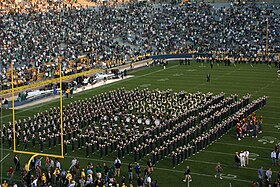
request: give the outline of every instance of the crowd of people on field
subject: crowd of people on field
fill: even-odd
[[[227,132],[230,128],[235,126],[241,116],[248,116],[266,104],[266,96],[261,97],[249,103],[250,95],[247,95],[238,100],[237,95],[233,95],[226,97],[224,93],[216,95],[209,93],[204,94],[199,92],[193,93],[187,93],[183,91],[174,93],[170,90],[151,90],[145,89],[141,90],[137,89],[131,90],[119,89],[81,100],[73,102],[63,107],[63,142],[61,141],[60,130],[60,110],[56,107],[40,113],[26,119],[15,121],[15,141],[18,150],[42,152],[45,153],[56,149],[63,144],[63,152],[65,156],[70,152],[76,152],[87,157],[92,157],[103,158],[112,155],[122,159],[128,155],[132,155],[135,163],[142,161],[148,160],[150,169],[158,162],[168,156],[172,158],[172,166],[174,167],[193,154],[201,150]],[[3,124],[2,133],[2,143],[11,148],[13,140],[12,125],[10,121],[7,125]]]
[[[259,119],[257,118],[256,113],[254,113],[249,116],[248,117],[248,118],[243,116],[243,117],[236,125],[236,134],[237,138],[239,141],[248,136],[250,136],[253,138],[257,138],[258,134],[260,134],[262,133],[263,123],[263,117],[261,116],[259,116]]]
[[[273,175],[273,172],[271,168],[269,168],[266,170],[263,169],[263,167],[261,167],[257,170],[258,176],[258,181],[254,182],[253,181],[252,187],[278,187],[280,184],[280,170],[277,175],[276,180],[274,180],[272,179]]]
[[[115,187],[131,187],[135,186],[150,187],[158,187],[157,180],[152,179],[153,165],[151,165],[150,161],[147,161],[147,165],[143,168],[138,163],[132,164],[123,164],[121,160],[118,158],[110,163],[104,161],[104,163],[88,161],[86,167],[82,167],[78,159],[75,156],[67,166],[63,166],[58,158],[54,159],[46,157],[44,162],[41,157],[34,157],[31,161],[30,168],[27,167],[27,163],[23,168],[20,168],[20,162],[18,157],[16,154],[14,158],[15,167],[10,167],[7,172],[7,176],[10,178],[8,182],[6,180],[3,185],[10,184],[14,187],[16,187],[17,183],[14,179],[15,172],[21,172],[22,176],[22,180],[21,182],[23,186],[40,186],[44,187],[51,186],[63,186],[72,187],[76,186],[85,187],[102,187],[106,186]]]
[[[130,3],[112,7],[104,6],[89,8],[78,7],[65,3],[51,3],[51,1],[43,1],[48,10],[43,11],[34,4],[22,11],[15,9],[8,10],[2,1],[0,42],[1,46],[1,65],[0,78],[3,83],[7,83],[10,78],[9,69],[13,61],[19,84],[24,84],[29,81],[37,80],[38,74],[43,73],[45,78],[51,78],[55,76],[60,62],[63,66],[64,74],[75,73],[79,71],[102,66],[109,67],[115,64],[121,64],[128,61],[133,61],[145,58],[151,55],[175,53],[211,53],[216,60],[226,59],[237,62],[258,62],[277,63],[280,49],[279,31],[280,27],[279,13],[272,7],[261,8],[253,4],[231,5],[227,7],[215,8],[209,4],[196,2],[171,5],[167,4],[152,4]],[[266,54],[266,25],[268,21],[269,33],[268,38],[269,54]],[[86,60],[81,60],[81,57],[86,57]]]

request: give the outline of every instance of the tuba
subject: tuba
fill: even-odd
[[[161,115],[160,114],[160,110],[158,109],[156,109],[155,114],[157,116]]]
[[[172,95],[172,99],[176,101],[177,101],[178,98],[177,93],[175,93]]]
[[[156,109],[157,108],[156,101],[153,101],[152,105],[152,109]]]
[[[169,95],[167,98],[167,101],[171,103],[172,101],[172,99]]]
[[[172,104],[173,107],[177,107],[178,105],[177,101],[173,101]]]
[[[161,113],[165,113],[166,112],[166,108],[164,104],[161,108]]]
[[[134,106],[137,110],[139,107],[139,102],[137,100],[134,104]]]
[[[172,107],[172,106],[171,102],[168,102],[166,106],[168,108],[166,109],[171,109]]]
[[[128,105],[128,109],[131,111],[133,111],[133,109],[134,109],[132,104],[130,102]]]
[[[140,108],[140,113],[145,114],[146,110],[145,112],[145,107],[144,106]]]
[[[156,99],[155,93],[152,93],[151,98],[154,102]]]
[[[160,100],[157,101],[157,106],[161,107],[160,106],[162,105],[162,101]]]
[[[149,105],[146,107],[146,111],[152,113],[152,110],[151,105]]]
[[[163,97],[162,99],[162,103],[165,105],[167,102],[166,97]]]

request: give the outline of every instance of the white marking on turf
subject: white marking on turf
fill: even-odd
[[[228,143],[220,142],[214,142],[217,144],[227,145],[238,146],[247,147],[260,149],[271,150],[271,148],[263,147],[255,146],[251,146],[239,144]]]
[[[273,144],[276,140],[277,142],[277,138],[269,136],[263,136],[262,138],[257,141],[260,142],[264,144],[268,144],[266,143]]]
[[[140,85],[140,87],[148,87],[152,85],[150,84],[144,84]]]
[[[230,177],[226,178],[225,179],[237,181],[241,182],[252,183],[252,181],[248,180],[239,179],[233,178],[228,178]],[[180,171],[172,169],[161,168],[155,167],[156,169],[168,171],[173,172],[184,173],[184,171]],[[213,178],[215,176],[207,174],[197,173],[192,172],[191,174],[194,175],[209,177]],[[228,176],[230,175],[234,176],[231,174],[227,174]]]
[[[190,161],[191,162],[202,163],[206,164],[217,165],[217,162],[212,162],[197,160],[187,159],[186,162]],[[257,171],[259,169],[257,168],[246,167],[242,167],[240,168],[245,169]],[[222,166],[230,167],[234,167],[231,165],[223,164],[221,163]],[[274,173],[278,173],[278,171],[271,171]]]
[[[172,76],[177,77],[179,77],[185,74],[173,74]]]
[[[279,130],[280,130],[280,123],[277,124],[279,125],[274,125],[275,128]],[[273,130],[272,132],[274,132]],[[267,132],[267,131],[266,130],[266,132]],[[278,132],[277,131],[277,133],[278,133]]]
[[[203,150],[203,152],[210,153],[218,154],[225,155],[233,156],[236,154],[231,153],[217,152],[215,151]],[[265,160],[269,160],[270,162],[271,159],[260,157],[259,158],[259,154],[255,153],[250,153],[249,155],[249,159],[252,158],[250,159],[255,159],[255,157],[258,157],[258,159]]]
[[[230,179],[234,179],[238,177],[237,176],[232,174],[226,174],[228,175],[222,174],[221,173],[222,178]]]
[[[250,64],[252,68],[255,67],[251,64]]]
[[[266,86],[262,87],[254,92],[252,92],[254,93],[250,95],[253,95],[271,86],[275,81],[274,79],[273,81],[272,81],[268,84]]]
[[[267,66],[271,69],[272,68],[271,65],[269,65]]]
[[[280,132],[278,131],[267,131],[267,130],[264,132],[269,133],[274,133],[279,134]],[[278,129],[279,131],[280,129],[280,125],[275,125],[274,127]]]
[[[9,152],[7,155],[0,160],[0,163],[6,159],[10,154]]]
[[[156,81],[163,82],[168,81],[170,79],[168,78],[161,78],[163,79],[159,79]]]

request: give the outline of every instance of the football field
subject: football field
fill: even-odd
[[[147,88],[151,90],[156,89],[164,90],[171,89],[176,92],[183,90],[191,93],[199,91],[203,93],[211,92],[215,94],[222,92],[227,96],[231,94],[236,94],[242,97],[248,93],[252,95],[250,101],[264,95],[268,96],[267,105],[263,108],[256,112],[257,116],[263,116],[264,122],[263,129],[263,133],[256,138],[247,137],[240,141],[237,140],[234,129],[212,144],[199,153],[192,156],[173,169],[172,166],[172,159],[168,157],[156,164],[155,170],[152,174],[152,179],[158,181],[160,187],[183,187],[188,185],[183,182],[184,176],[184,171],[187,165],[190,167],[193,180],[189,185],[193,187],[244,187],[251,186],[252,182],[257,180],[257,169],[262,166],[266,169],[271,167],[273,171],[273,180],[275,182],[280,166],[272,166],[270,156],[271,151],[274,149],[276,143],[280,143],[280,82],[276,72],[278,70],[272,66],[263,64],[239,64],[228,66],[221,64],[215,64],[212,70],[209,64],[205,64],[191,63],[191,65],[181,65],[177,62],[172,62],[164,70],[162,66],[150,67],[143,69],[128,72],[134,77],[106,85],[74,95],[74,98],[63,98],[63,104],[66,105],[75,100],[79,100],[112,90],[123,87],[128,90],[136,88],[142,89]],[[106,162],[110,167],[116,158],[116,152],[110,154],[100,159],[99,154],[92,156],[86,157],[85,150],[81,149],[74,152],[68,151],[68,155],[61,162],[62,168],[69,169],[72,157],[77,157],[80,163],[81,168],[86,168],[88,162],[92,161],[94,165]],[[51,107],[59,106],[59,100],[53,100],[53,101],[32,106],[24,109],[16,110],[16,120],[31,117],[39,112],[47,110]],[[13,153],[5,143],[1,151],[1,178],[7,179],[6,175],[8,167],[13,166]],[[235,152],[239,152],[245,149],[249,150],[250,154],[250,158],[248,167],[240,168],[234,168],[234,158]],[[2,110],[1,122],[6,124],[13,119],[10,110]],[[127,166],[129,162],[133,163],[133,155],[123,157],[122,174],[127,175]],[[220,162],[223,168],[223,179],[214,178],[216,162]],[[20,155],[21,168],[26,163],[31,156],[24,155]],[[55,154],[59,154],[60,149],[55,150],[53,149],[45,149],[45,153]],[[16,184],[21,184],[20,172],[16,172],[15,178]],[[139,162],[143,170],[146,164],[148,157]],[[211,81],[207,83],[206,78],[207,74],[211,74]],[[23,145],[21,144],[17,149],[22,151]],[[44,169],[44,158],[42,157]]]

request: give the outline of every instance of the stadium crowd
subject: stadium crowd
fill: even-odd
[[[279,40],[280,21],[278,13],[273,10],[268,12],[251,5],[234,5],[217,9],[205,3],[195,4],[170,5],[151,4],[147,5],[135,4],[128,4],[117,7],[100,7],[89,9],[75,7],[65,3],[50,3],[44,0],[41,4],[13,8],[8,4],[1,2],[0,36],[1,52],[0,76],[1,84],[8,83],[10,62],[14,63],[17,75],[23,84],[38,79],[37,75],[42,72],[45,78],[55,77],[59,63],[63,64],[64,75],[103,66],[109,67],[115,64],[142,59],[152,55],[174,53],[214,53],[212,60],[239,63],[277,63],[277,55],[265,55],[266,20],[268,15],[269,29],[269,48],[271,53],[280,53]],[[78,183],[82,186],[99,186],[108,185],[117,186],[117,182],[123,186],[133,183],[135,174],[137,186],[157,186],[156,180],[152,180],[153,165],[170,155],[174,167],[190,156],[200,151],[223,135],[232,127],[247,124],[245,119],[249,116],[248,124],[253,126],[252,131],[261,132],[260,122],[255,124],[254,112],[265,105],[268,97],[264,96],[250,103],[248,94],[238,100],[236,94],[225,98],[224,93],[215,95],[211,93],[203,94],[199,92],[193,94],[184,92],[174,93],[169,90],[161,91],[119,89],[83,100],[73,102],[63,108],[63,142],[61,142],[59,131],[60,127],[60,110],[56,107],[23,120],[16,121],[16,144],[19,149],[46,152],[46,149],[54,149],[59,145],[64,144],[64,154],[77,151],[87,157],[94,155],[102,158],[110,154],[118,157],[112,166],[89,163],[87,168],[80,168],[78,159],[73,158],[69,170],[62,166],[59,159],[46,158],[44,167],[40,158],[34,158],[31,165],[31,171],[21,167],[19,158],[15,155],[15,170],[22,170],[22,183],[28,185],[33,183],[45,186],[49,184],[55,185],[62,184],[72,186]],[[13,143],[12,122],[2,126],[1,142],[11,148]],[[128,179],[125,174],[120,181],[116,181],[120,174],[120,169],[123,165],[120,159],[131,154],[136,165],[128,164]],[[137,161],[148,160],[143,173]],[[13,167],[7,171],[13,182],[14,171]],[[240,139],[251,130],[247,128],[245,132],[241,131]]]
[[[277,63],[280,43],[279,38],[280,23],[279,14],[274,8],[263,9],[252,4],[232,5],[228,7],[215,8],[205,3],[184,3],[180,5],[160,4],[151,4],[145,5],[137,3],[130,3],[112,7],[104,7],[84,8],[65,3],[48,3],[51,1],[43,1],[39,6],[33,5],[15,8],[8,8],[13,5],[1,3],[1,28],[0,36],[1,52],[0,77],[2,85],[10,79],[9,69],[11,61],[14,63],[19,84],[25,84],[29,81],[37,80],[38,74],[43,73],[43,78],[51,78],[55,76],[58,63],[63,63],[63,74],[72,74],[80,71],[102,66],[108,67],[130,61],[138,60],[153,55],[175,53],[211,53],[217,61],[229,60],[233,62],[256,62]],[[269,52],[266,56],[266,28],[267,18],[268,16],[269,33],[268,38]],[[87,60],[80,60],[80,57],[86,57]]]

